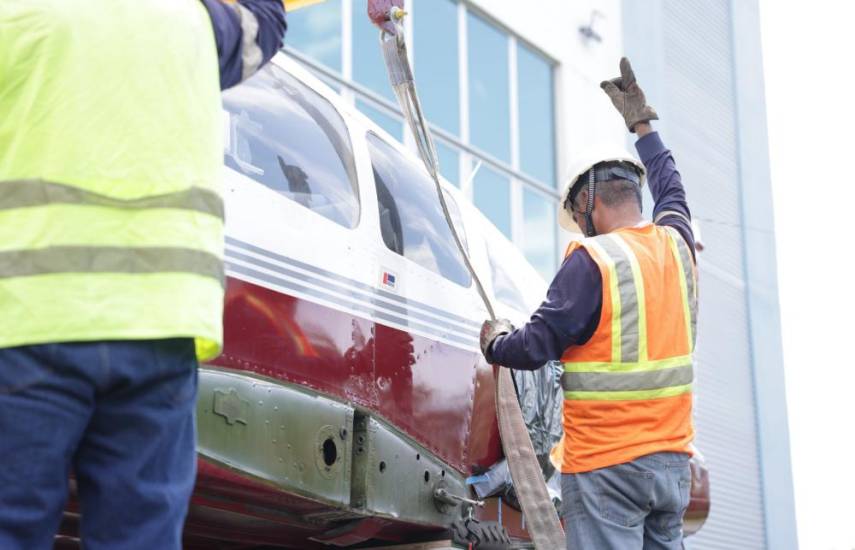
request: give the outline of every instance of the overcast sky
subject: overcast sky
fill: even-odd
[[[855,280],[852,233],[855,220],[855,86],[855,3],[848,0],[815,0],[808,2],[760,0],[771,164],[777,239],[778,271],[798,531],[801,550],[855,550],[855,330]]]

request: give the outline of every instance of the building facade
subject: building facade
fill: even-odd
[[[594,143],[609,142],[633,148],[622,122],[599,87],[600,80],[617,75],[620,55],[629,55],[651,103],[663,119],[655,124],[676,157],[706,249],[699,255],[701,303],[697,357],[697,443],[711,470],[712,510],[706,526],[686,543],[688,548],[796,548],[796,538],[778,310],[774,233],[769,176],[757,0],[539,0],[531,3],[508,0],[407,0],[406,32],[420,96],[435,136],[442,174],[461,189],[521,250],[547,281],[555,273],[571,235],[557,228],[555,210],[562,181],[575,154]],[[380,54],[378,31],[367,21],[365,0],[331,0],[290,14],[286,48],[390,134],[410,145]],[[646,196],[645,213],[652,209]]]
[[[637,66],[652,105],[656,106],[662,119],[658,127],[674,153],[687,188],[694,219],[700,224],[705,248],[699,255],[701,297],[697,352],[697,445],[706,455],[711,472],[712,510],[709,523],[688,546],[692,548],[754,548],[789,549],[797,547],[777,286],[774,225],[768,155],[759,14],[756,0],[655,0],[642,2],[624,0],[622,4],[624,49]]]

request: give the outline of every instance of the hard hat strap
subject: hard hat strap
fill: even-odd
[[[587,198],[585,216],[585,225],[586,223],[585,232],[586,236],[593,237],[597,235],[597,232],[593,221],[592,214],[594,207],[594,200],[596,185],[596,179],[595,172],[592,168],[589,172],[588,193]]]

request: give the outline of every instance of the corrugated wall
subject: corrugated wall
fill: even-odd
[[[664,0],[652,1],[624,0],[625,50],[637,67],[639,79],[663,121],[658,125],[668,146],[672,149],[686,185],[694,217],[700,221],[706,250],[700,255],[700,306],[696,408],[697,444],[706,457],[711,473],[712,508],[709,520],[699,534],[686,540],[688,549],[749,549],[766,547],[754,387],[753,386],[750,324],[746,291],[738,140],[733,61],[730,4],[727,0]]]

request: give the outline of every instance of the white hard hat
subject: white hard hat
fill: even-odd
[[[596,165],[603,162],[612,162],[619,161],[631,164],[639,171],[640,179],[640,186],[644,187],[646,171],[643,164],[631,153],[622,148],[613,146],[598,146],[590,148],[577,157],[571,164],[571,170],[559,198],[558,209],[558,221],[561,227],[571,232],[578,233],[584,233],[564,205],[578,179]]]

